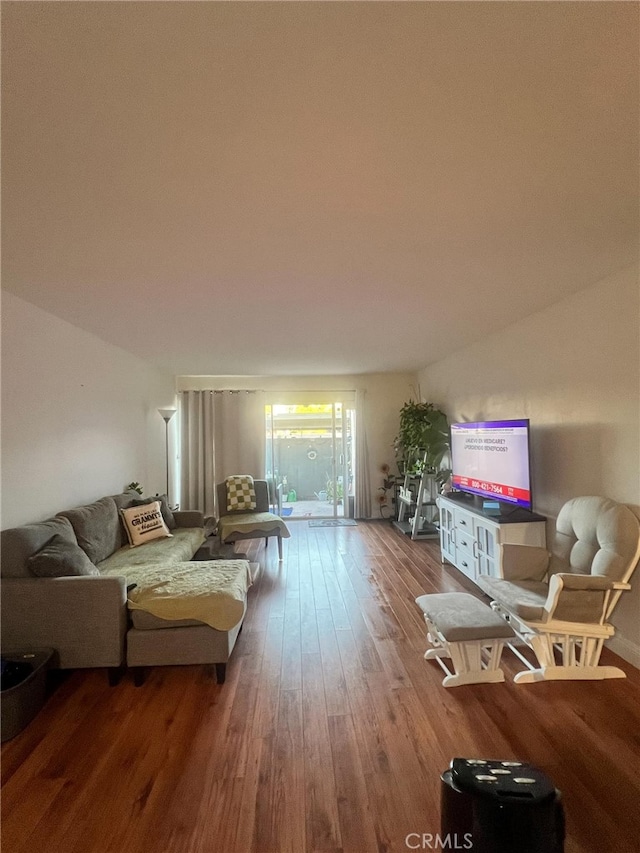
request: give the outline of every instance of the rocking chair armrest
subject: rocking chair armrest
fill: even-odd
[[[609,598],[607,594],[618,585],[609,578],[602,576],[585,575],[569,573],[557,573],[550,576],[548,595],[544,607],[548,614],[548,620],[558,620],[566,622],[601,624],[605,617],[605,609]]]
[[[550,553],[544,548],[537,546],[514,544],[501,544],[503,578],[510,581],[523,581],[527,580],[542,581],[548,570],[550,559]]]
[[[562,583],[562,588],[566,590],[579,590],[604,591],[612,589],[618,586],[616,582],[606,576],[574,573],[556,573],[550,577],[550,590],[552,578],[558,578]]]

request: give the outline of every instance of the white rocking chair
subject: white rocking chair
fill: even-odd
[[[630,589],[629,581],[640,557],[640,522],[628,507],[605,498],[588,496],[576,498],[566,503],[558,515],[551,553],[541,548],[522,545],[502,545],[503,578],[479,575],[476,582],[492,599],[492,608],[507,620],[520,640],[533,650],[538,662],[537,668],[511,643],[510,647],[527,668],[513,679],[521,683],[544,680],[625,678],[624,670],[613,666],[600,666],[599,662],[604,642],[615,634],[615,630],[609,619],[623,591]]]

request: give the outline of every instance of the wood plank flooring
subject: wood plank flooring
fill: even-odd
[[[383,522],[360,523],[354,528],[311,528],[302,521],[291,523],[282,564],[273,543],[265,552],[263,540],[250,543],[249,557],[262,563],[263,573],[251,591],[248,614],[222,686],[217,685],[208,667],[164,667],[151,670],[143,686],[136,689],[130,676],[111,689],[103,671],[78,671],[62,682],[28,729],[2,747],[2,853],[393,853],[408,850],[407,835],[439,832],[440,776],[453,756],[522,759],[543,768],[563,793],[567,823],[566,853],[623,853],[640,850],[640,672],[614,658],[630,675],[625,681],[480,685],[445,690],[437,663],[424,661],[425,625],[413,599],[424,592],[475,590],[453,567],[441,565],[436,542],[412,542]],[[521,666],[508,652],[505,667],[510,678]]]

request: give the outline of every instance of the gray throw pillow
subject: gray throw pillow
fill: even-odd
[[[140,506],[148,504],[152,502],[159,501],[161,505],[161,514],[166,525],[169,530],[175,529],[177,526],[173,513],[169,505],[167,495],[157,495],[154,497],[149,497],[137,499],[134,499],[131,504],[133,506]]]
[[[26,561],[31,572],[38,577],[53,577],[99,575],[99,571],[79,546],[66,540],[61,535],[56,534],[37,552]]]

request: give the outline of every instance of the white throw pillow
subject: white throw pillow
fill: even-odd
[[[155,501],[141,506],[136,506],[121,510],[130,545],[134,547],[155,539],[172,536],[164,522],[159,501]]]

